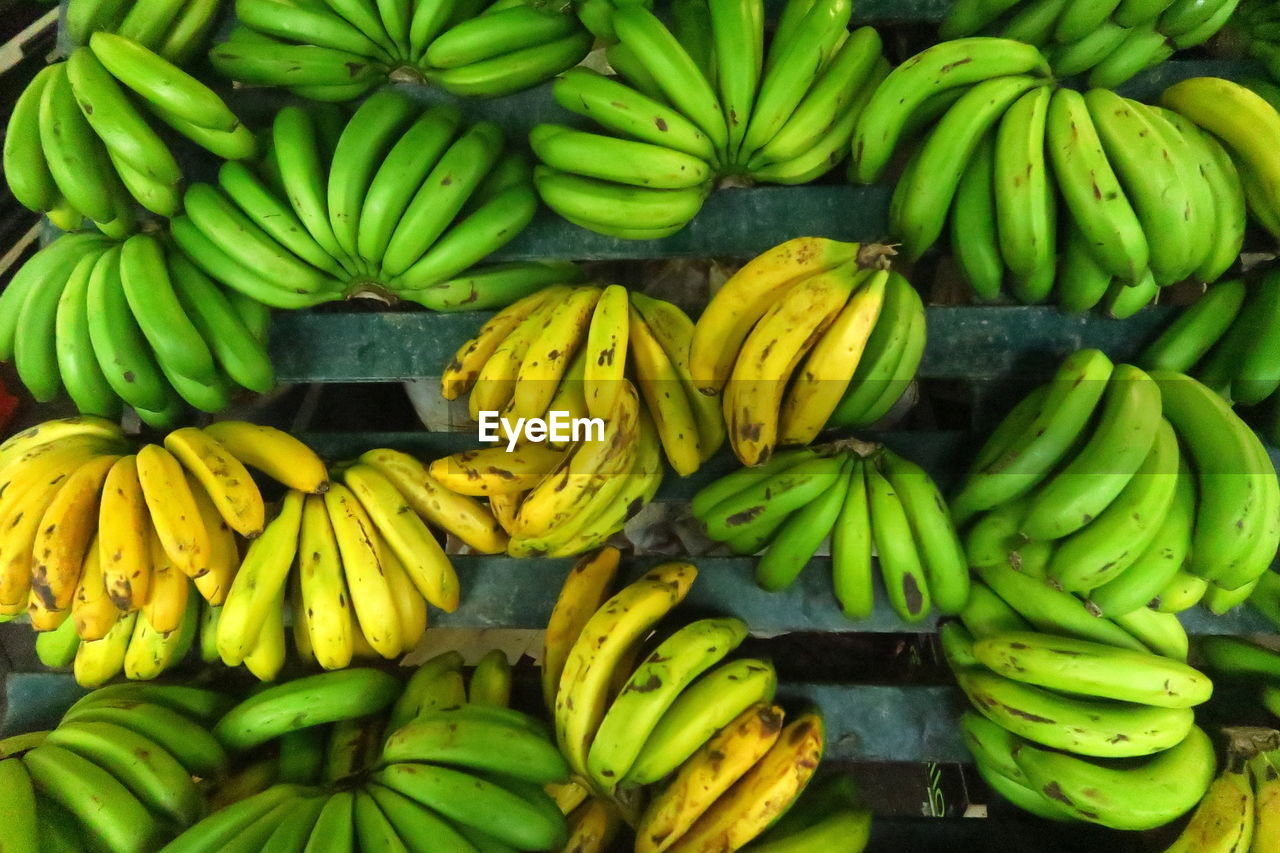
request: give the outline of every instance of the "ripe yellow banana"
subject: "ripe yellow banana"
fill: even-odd
[[[491,355],[481,365],[471,387],[468,401],[469,413],[472,420],[478,420],[480,411],[505,411],[512,398],[519,369],[534,339],[541,333],[556,305],[573,291],[565,287],[554,299],[550,298],[537,306],[506,335],[501,339]]]
[[[511,494],[499,494],[491,495],[489,499],[489,508],[503,530],[509,533],[515,526],[520,504],[526,492],[520,492]]]
[[[657,427],[668,460],[675,471],[682,476],[688,476],[698,469],[703,458],[699,442],[700,438],[694,411],[686,394],[676,368],[638,310],[632,306],[630,310],[630,324],[629,335],[631,352],[635,360],[635,374],[649,411]]]
[[[587,348],[582,346],[573,357],[564,375],[548,408],[548,412],[563,412],[572,424],[573,419],[590,418],[585,392],[585,374],[588,355]],[[545,446],[563,452],[572,444],[572,432],[570,429],[566,440],[561,440],[550,434]]]
[[[399,622],[391,590],[383,570],[377,528],[359,499],[345,485],[334,483],[323,499],[341,555],[341,562],[352,610],[362,625],[369,644],[383,657],[391,658],[399,654],[402,647]]]
[[[590,417],[607,418],[621,389],[627,363],[629,326],[628,313],[628,291],[620,285],[608,285],[601,294],[592,316],[585,348],[584,377],[584,393]]]
[[[209,535],[204,525],[180,464],[170,452],[158,445],[147,444],[137,453],[137,471],[154,529],[158,535],[166,553],[175,566],[190,577],[200,576],[207,568],[210,549]]]
[[[483,325],[477,335],[462,346],[444,370],[442,378],[442,396],[448,400],[458,399],[473,387],[485,363],[492,357],[499,346],[529,315],[552,299],[558,299],[570,289],[566,286],[555,285],[520,299],[498,312]]]
[[[498,446],[460,452],[433,461],[428,469],[429,476],[447,490],[461,495],[474,496],[486,496],[514,494],[529,490],[560,463],[564,456],[563,452],[543,443],[525,443],[508,452],[505,447]]]
[[[301,600],[300,607],[307,613],[305,630],[314,659],[325,669],[341,669],[349,665],[352,656],[351,615],[341,553],[327,505],[334,500],[335,491],[332,487],[325,497],[310,495],[305,499],[300,529],[297,575],[298,587],[295,597]]]
[[[783,445],[807,445],[816,438],[841,400],[861,359],[863,351],[879,317],[889,275],[887,271],[861,271],[856,289],[830,327],[813,347],[785,395],[782,404],[779,443]]]
[[[1280,750],[1260,753],[1249,762],[1255,794],[1255,821],[1252,853],[1278,853],[1280,849]]]
[[[150,540],[152,575],[148,597],[141,607],[141,612],[153,630],[163,634],[177,629],[181,623],[187,604],[191,581],[171,560],[158,537],[153,530]]]
[[[86,553],[81,577],[72,606],[72,615],[77,633],[83,641],[100,640],[107,634],[123,614],[112,601],[104,585],[101,563],[99,556],[99,538],[95,537],[91,542]]]
[[[286,586],[281,586],[266,613],[263,623],[254,642],[253,647],[243,660],[244,665],[259,681],[266,682],[274,681],[283,667],[286,655],[283,615],[285,604]]]
[[[531,341],[518,370],[508,411],[512,416],[528,418],[541,417],[545,414],[571,359],[586,339],[596,305],[600,297],[600,289],[592,286],[583,286],[576,289],[552,308],[541,331]]]
[[[414,651],[426,631],[428,622],[427,604],[392,548],[384,542],[379,542],[383,569],[392,593],[395,609],[398,616],[402,648],[401,655]]]
[[[118,442],[123,436],[118,424],[103,418],[82,415],[74,417],[46,421],[21,431],[0,442],[0,478],[6,476],[9,465],[38,447],[60,443],[72,437],[86,436],[109,442]]]
[[[135,611],[149,596],[151,573],[151,521],[138,476],[136,456],[128,455],[116,461],[106,478],[99,508],[98,533],[101,552],[101,576],[108,595],[118,609],[125,611]]]
[[[189,472],[187,480],[201,518],[210,540],[210,548],[207,571],[194,579],[197,590],[210,605],[219,606],[224,602],[240,564],[240,554],[235,534],[221,514],[204,488]]]
[[[286,432],[275,428],[238,421],[220,421],[203,428],[206,433],[224,446],[230,454],[244,463],[266,474],[289,488],[309,493],[321,493],[327,488],[329,480],[327,469],[318,455],[298,439]]]
[[[265,523],[265,507],[259,490],[245,466],[220,443],[198,428],[188,427],[172,431],[164,438],[164,445],[201,484],[227,523],[238,533],[247,538],[252,538],[260,534]]]
[[[553,710],[561,675],[570,652],[587,622],[605,601],[620,561],[620,552],[614,547],[605,547],[595,553],[583,557],[571,569],[560,592],[548,622],[544,640],[541,674],[544,700],[549,710]]]

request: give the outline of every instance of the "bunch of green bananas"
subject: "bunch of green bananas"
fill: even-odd
[[[301,308],[364,293],[407,299],[441,312],[501,306],[568,275],[565,264],[517,263],[469,269],[518,234],[530,220],[538,203],[522,156],[503,153],[503,135],[491,121],[465,126],[457,109],[447,106],[427,107],[389,88],[370,96],[349,118],[337,106],[288,106],[275,115],[266,161],[257,171],[235,161],[223,164],[216,184],[195,184],[185,192],[185,212],[171,221],[172,237],[197,266],[228,287],[276,308]]]
[[[592,39],[573,14],[568,0],[497,0],[489,5],[483,0],[341,0],[302,7],[273,0],[235,0],[238,23],[227,39],[208,53],[214,68],[229,78],[250,85],[281,86],[310,100],[346,102],[389,80],[423,82],[466,97],[492,97],[517,92],[547,80],[578,63],[588,54]]]
[[[1123,644],[1080,638],[1073,613],[1052,629],[1033,630],[1011,604],[993,594],[986,604],[970,606],[959,621],[942,627],[942,644],[953,673],[978,714],[966,712],[960,726],[980,773],[993,789],[1020,808],[1051,819],[1088,821],[1115,829],[1146,830],[1165,825],[1191,810],[1209,789],[1217,766],[1212,740],[1195,724],[1193,707],[1207,700],[1214,687],[1207,677],[1180,661],[1149,651],[1114,623],[1092,617],[1095,636],[1103,626],[1123,636]],[[1038,615],[1035,603],[1015,602],[1029,616]]]
[[[1081,350],[1065,359],[1052,380],[1025,397],[992,433],[951,503],[956,524],[969,525],[966,544],[971,566],[1014,567],[1031,581],[1050,583],[1062,594],[1086,596],[1093,611],[1119,618],[1142,612],[1156,599],[1161,610],[1176,612],[1202,601],[1217,614],[1245,602],[1270,567],[1280,542],[1280,482],[1261,441],[1221,398],[1200,382],[1176,372],[1115,365],[1099,350]]]
[[[186,404],[205,412],[221,411],[240,387],[267,393],[274,385],[274,373],[265,345],[270,310],[254,300],[219,287],[163,238],[138,233],[118,243],[92,231],[62,235],[27,262],[0,295],[0,360],[13,362],[23,382],[37,402],[51,401],[64,389],[79,412],[115,419],[127,403],[148,425],[168,429],[183,416]]]
[[[982,33],[1029,43],[1045,50],[1059,78],[1088,72],[1087,83],[1090,87],[1116,88],[1144,69],[1163,63],[1178,50],[1199,46],[1214,36],[1229,20],[1241,0],[959,0],[951,6],[939,29],[942,38],[953,39]]]
[[[117,34],[136,42],[176,65],[186,65],[202,50],[221,10],[221,0],[67,0],[65,14],[65,34],[74,45],[86,45],[94,32],[103,31]]]
[[[869,616],[874,604],[872,550],[874,546],[891,606],[903,621],[914,622],[927,617],[934,603],[944,613],[958,613],[968,598],[970,583],[965,554],[937,486],[923,469],[883,447],[864,457],[839,443],[823,448],[801,448],[778,453],[761,467],[740,469],[704,487],[693,498],[691,508],[711,539],[724,542],[737,554],[748,555],[764,550],[756,569],[756,583],[773,592],[790,586],[829,535],[835,593],[847,618],[858,620]]]
[[[846,243],[817,237],[799,237],[776,246],[748,262],[715,293],[694,329],[689,360],[693,384],[706,396],[723,395],[723,412],[730,443],[737,458],[750,467],[767,461],[777,445],[805,445],[813,441],[825,427],[866,428],[888,414],[910,386],[925,348],[926,324],[923,304],[917,292],[902,276],[887,270],[889,249],[879,244]]]
[[[606,56],[625,82],[585,69],[572,69],[557,80],[552,91],[561,107],[595,121],[616,136],[582,131],[555,124],[541,124],[531,131],[530,144],[546,166],[536,170],[535,181],[545,203],[569,221],[594,231],[626,239],[652,239],[676,233],[696,215],[717,179],[784,184],[806,183],[830,171],[842,158],[865,101],[887,70],[878,33],[868,27],[849,33],[850,0],[788,0],[765,53],[763,0],[695,0],[677,5],[674,32],[641,4],[626,3],[605,11],[609,30],[617,37]]]
[[[45,67],[17,99],[4,139],[4,172],[15,199],[33,211],[46,212],[62,230],[77,230],[85,217],[111,237],[122,238],[136,230],[135,200],[148,210],[162,216],[173,216],[181,207],[182,170],[166,142],[144,115],[143,109],[178,133],[226,160],[253,157],[257,141],[214,91],[141,43],[127,37],[100,31],[93,34],[87,47],[76,48],[67,61]]]
[[[1212,283],[1237,261],[1245,233],[1247,181],[1237,169],[1235,150],[1211,117],[1196,112],[1208,99],[1177,84],[1164,94],[1167,109],[1145,105],[1098,87],[1084,93],[1056,86],[1047,77],[1049,66],[1033,46],[1005,39],[969,38],[930,47],[893,71],[872,97],[855,132],[851,177],[866,184],[879,176],[902,141],[929,127],[904,169],[890,206],[890,228],[909,260],[917,259],[945,234],[949,218],[951,247],[963,274],[981,300],[996,300],[1006,282],[1017,300],[1031,304],[1054,297],[1067,311],[1085,311],[1102,302],[1111,315],[1126,318],[1153,300],[1161,287],[1189,278]]]
[[[723,660],[747,637],[747,625],[734,618],[709,618],[686,624],[648,650],[642,645],[657,623],[684,599],[698,573],[691,563],[663,563],[611,596],[609,592],[620,562],[617,549],[607,548],[583,559],[570,571],[548,623],[542,665],[543,696],[554,716],[557,741],[576,782],[599,798],[613,802],[636,828],[636,853],[705,853],[740,850],[776,821],[800,795],[820,764],[824,743],[822,717],[810,710],[785,725],[785,711],[773,703],[777,677],[769,661],[752,659]]]
[[[462,657],[449,651],[421,665],[405,685],[379,670],[355,669],[296,679],[257,693],[223,714],[211,731],[231,752],[260,752],[274,744],[279,754],[262,769],[248,764],[244,778],[213,792],[214,802],[223,806],[164,847],[166,853],[205,851],[401,850],[458,853],[498,849],[559,850],[567,837],[564,816],[543,785],[568,781],[568,769],[540,723],[507,707],[511,675],[500,653],[485,656],[467,684],[461,671]]]
[[[226,776],[230,762],[226,749],[209,733],[209,726],[234,702],[217,691],[187,686],[122,684],[89,693],[69,709],[54,730],[19,735],[0,741],[0,814],[3,818],[5,849],[20,853],[58,853],[91,849],[120,853],[152,853],[176,833],[199,821],[207,811],[202,786]]]
[[[1262,406],[1263,423],[1273,441],[1280,435],[1280,396],[1275,393],[1280,383],[1280,273],[1271,272],[1249,287],[1243,280],[1223,281],[1209,288],[1203,296],[1179,314],[1144,351],[1139,360],[1145,368],[1168,370],[1191,374],[1231,403],[1247,406]]]
[[[621,395],[634,393],[633,381],[655,426],[667,458],[677,473],[687,477],[718,449],[726,437],[718,397],[699,394],[691,379],[689,357],[695,324],[674,304],[614,285],[558,285],[544,289],[508,307],[491,318],[472,339],[462,345],[442,374],[442,395],[450,401],[468,393],[470,416],[478,421],[481,411],[500,412],[511,418],[542,418],[550,412],[565,412],[570,418],[609,418]],[[459,488],[475,494],[512,494],[530,489],[558,460],[548,446],[534,448],[526,460],[508,458],[499,466],[522,475],[499,482],[492,476],[471,476],[474,465],[459,457],[455,466],[441,466],[440,475],[449,477]]]

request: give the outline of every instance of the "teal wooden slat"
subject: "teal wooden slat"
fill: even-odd
[[[491,314],[487,312],[434,313],[419,311],[302,311],[277,313],[272,323],[271,353],[280,382],[387,382],[438,375],[459,347],[472,337]],[[1050,306],[932,306],[927,309],[929,335],[919,374],[923,378],[982,380],[1009,377],[1014,370],[1033,371],[1043,375],[1066,354],[1083,347],[1099,347],[1118,359],[1131,359],[1170,317],[1171,308],[1149,308],[1126,320],[1113,320],[1097,314],[1067,315]]]
[[[52,673],[10,673],[3,679],[3,703],[0,707],[0,737],[16,733],[52,728],[68,707],[87,691],[77,685],[71,675]]]

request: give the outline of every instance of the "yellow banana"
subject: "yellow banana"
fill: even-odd
[[[360,461],[381,473],[403,495],[403,500],[427,522],[448,531],[480,553],[500,553],[506,548],[507,537],[489,509],[475,498],[453,492],[433,478],[422,463],[408,454],[388,449],[374,449],[361,455]]]
[[[172,563],[189,577],[196,577],[207,570],[210,548],[209,534],[204,525],[180,464],[170,452],[158,445],[147,444],[137,453],[137,471],[154,529]]]
[[[380,551],[383,568],[392,592],[394,604],[399,621],[402,647],[401,653],[409,653],[415,649],[426,631],[428,622],[427,603],[415,586],[393,549],[384,542],[380,542]]]
[[[76,591],[72,607],[72,615],[77,633],[84,642],[102,639],[122,616],[122,612],[112,601],[104,585],[101,563],[99,556],[99,538],[95,537],[90,543],[84,561],[80,582]]]
[[[544,327],[531,341],[518,370],[508,410],[512,416],[527,418],[542,417],[546,412],[571,359],[586,338],[596,304],[600,297],[600,289],[591,285],[577,288],[551,308]]]
[[[508,452],[505,447],[491,447],[460,452],[433,461],[428,469],[429,476],[445,489],[457,494],[471,496],[487,496],[518,493],[531,489],[563,459],[565,453],[542,443],[525,443]]]
[[[519,369],[534,339],[539,335],[549,319],[556,305],[572,292],[570,288],[565,288],[554,299],[549,298],[535,308],[523,319],[498,343],[491,356],[484,361],[471,385],[468,403],[470,418],[477,421],[481,411],[504,411],[512,399]]]
[[[187,480],[201,518],[210,540],[210,548],[207,571],[194,579],[197,590],[210,605],[219,606],[224,602],[240,563],[240,556],[235,534],[214,504],[212,499],[193,475],[188,473]]]
[[[657,427],[668,460],[675,471],[682,476],[687,476],[699,469],[703,456],[699,442],[699,433],[694,413],[675,367],[637,309],[631,306],[629,313],[630,321],[630,350],[635,359],[635,374],[649,411]]]
[[[889,275],[887,271],[875,270],[861,273],[855,291],[830,327],[814,346],[784,396],[780,422],[779,443],[783,445],[807,445],[816,438],[844,395],[879,316]]]
[[[483,325],[478,334],[459,349],[444,370],[442,378],[442,396],[448,400],[455,400],[472,389],[482,368],[502,342],[532,313],[552,299],[558,299],[570,289],[566,286],[556,285],[539,291],[515,302],[498,312]]]
[[[341,554],[341,560],[353,612],[360,621],[369,644],[383,657],[392,658],[399,654],[402,647],[399,622],[391,590],[382,567],[377,530],[361,502],[346,486],[334,483],[323,498]]]
[[[121,672],[138,613],[132,612],[123,615],[102,639],[90,642],[83,642],[79,645],[73,667],[75,680],[82,688],[93,689],[109,681]]]
[[[0,442],[0,479],[5,475],[10,464],[37,447],[63,442],[71,437],[86,436],[110,442],[116,442],[122,439],[122,432],[118,424],[103,418],[82,415],[74,417],[46,421],[21,431]]]
[[[428,602],[450,613],[458,606],[460,592],[457,575],[449,559],[431,532],[418,516],[406,503],[406,499],[391,481],[378,470],[366,464],[356,464],[342,473],[346,484],[367,512],[377,530],[400,560],[416,587]]]
[[[139,479],[136,456],[130,455],[119,458],[106,478],[99,508],[98,533],[101,552],[101,575],[108,595],[118,609],[125,611],[136,611],[149,595],[151,575],[151,521]]]
[[[548,412],[562,412],[571,424],[574,419],[590,418],[585,392],[585,373],[588,354],[586,347],[581,347],[573,357],[564,375],[548,408]],[[571,430],[567,440],[560,440],[550,433],[544,446],[564,452],[572,443],[572,435]]]
[[[583,804],[569,816],[569,838],[562,850],[574,853],[603,853],[609,849],[621,828],[622,820],[615,806],[604,800],[593,798]]]
[[[305,635],[313,657],[325,670],[342,669],[349,665],[352,657],[351,615],[341,553],[327,505],[334,491],[332,487],[325,497],[310,495],[305,498],[299,537],[299,548],[295,607],[300,607],[306,615]]]
[[[622,386],[627,362],[629,325],[628,310],[628,291],[620,285],[610,285],[603,290],[594,309],[586,342],[583,381],[587,410],[591,417],[607,418]]]
[[[489,499],[489,508],[503,530],[509,533],[514,529],[519,508],[524,496],[525,492],[510,494],[499,494],[491,495]]]
[[[1255,793],[1255,821],[1252,853],[1278,853],[1280,849],[1280,750],[1259,753],[1250,763]]]
[[[614,547],[606,547],[579,560],[570,571],[562,587],[548,622],[544,639],[541,673],[543,696],[548,709],[553,711],[561,674],[570,652],[586,623],[605,601],[620,561],[620,552]]]
[[[176,630],[181,623],[190,592],[190,579],[176,566],[168,555],[157,535],[153,532],[151,539],[152,576],[148,598],[141,608],[141,612],[153,630],[164,633]]]
[[[259,681],[266,682],[274,681],[283,667],[286,655],[285,640],[284,614],[286,586],[282,584],[267,611],[252,648],[243,661],[244,665]]]
[[[265,507],[259,490],[245,466],[220,443],[200,429],[189,427],[170,432],[164,439],[164,445],[201,484],[228,525],[240,535],[251,538],[260,534],[265,523]]]
[[[327,488],[329,480],[326,467],[318,455],[294,436],[276,428],[238,421],[220,421],[203,428],[206,433],[224,446],[231,455],[251,467],[255,468],[289,488],[308,493],[321,493]]]
[[[304,664],[311,665],[317,662],[311,638],[309,620],[300,586],[299,573],[295,572],[290,575],[286,597],[292,616],[292,634],[297,655]],[[216,661],[216,616],[213,626],[215,654]],[[209,608],[220,616],[221,608]],[[204,652],[202,635],[202,653]]]
[[[635,853],[662,853],[680,840],[699,819],[775,746],[783,729],[784,711],[767,703],[759,703],[747,709],[715,735],[682,765],[671,782],[654,797],[636,827]]]
[[[109,471],[118,457],[100,456],[89,461],[68,476],[41,517],[32,547],[33,556],[29,613],[32,625],[37,631],[53,630],[68,616],[80,578],[88,546],[96,530],[101,489]]]

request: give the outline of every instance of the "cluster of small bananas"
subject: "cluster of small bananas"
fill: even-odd
[[[824,724],[817,711],[806,711],[787,724],[784,709],[773,703],[777,676],[768,660],[742,659],[721,663],[747,636],[747,625],[734,618],[708,618],[680,627],[640,658],[637,650],[656,625],[684,599],[697,575],[694,565],[676,562],[660,565],[611,596],[610,589],[619,564],[618,550],[607,548],[582,560],[568,575],[548,624],[541,672],[544,697],[554,717],[557,742],[579,787],[616,805],[636,828],[636,853],[737,851],[756,839],[793,804],[819,766],[824,748]]]
[[[578,64],[587,54],[593,40],[574,15],[571,3],[539,0],[448,0],[442,3],[425,0],[339,0],[333,3],[302,7],[265,0],[236,0],[237,24],[226,41],[210,50],[210,61],[220,73],[243,84],[284,87],[303,97],[318,101],[348,101],[389,80],[424,82],[463,97],[495,97],[526,89]]]
[[[222,9],[222,0],[67,0],[65,15],[65,35],[72,45],[88,45],[93,33],[103,31],[125,37],[156,53],[167,61],[179,66],[186,65],[203,49]]]
[[[47,213],[54,224],[65,230],[76,230],[86,217],[107,235],[121,239],[138,228],[134,202],[159,216],[173,216],[181,207],[182,170],[169,146],[144,115],[144,111],[203,148],[229,161],[252,157],[256,150],[255,137],[215,92],[140,41],[103,31],[92,34],[88,47],[77,47],[67,60],[42,69],[17,100],[4,137],[4,173],[14,197],[28,209]],[[155,4],[137,3],[133,12]]]
[[[957,525],[972,524],[965,541],[971,566],[1010,565],[1026,576],[1086,598],[1093,611],[1118,618],[1145,610],[1152,601],[1169,614],[1202,603],[1220,614],[1246,601],[1270,568],[1280,542],[1280,482],[1261,441],[1218,395],[1200,382],[1176,372],[1115,365],[1098,350],[1081,350],[1064,360],[1052,380],[1023,399],[991,434],[951,504]]]
[[[1241,280],[1223,281],[1209,288],[1201,298],[1182,312],[1143,352],[1140,361],[1147,368],[1170,370],[1191,374],[1233,404],[1266,407],[1261,410],[1263,423],[1273,441],[1280,437],[1280,396],[1275,393],[1280,384],[1280,324],[1276,320],[1280,307],[1280,273],[1269,273],[1250,286]]]
[[[1213,282],[1236,263],[1244,238],[1247,204],[1263,222],[1280,199],[1279,157],[1259,142],[1259,134],[1280,129],[1275,110],[1243,87],[1213,78],[1196,78],[1171,86],[1163,95],[1164,108],[1146,105],[1098,87],[1084,93],[1052,84],[1047,63],[1033,46],[1005,39],[973,38],[945,42],[925,50],[890,73],[868,104],[855,132],[852,177],[866,184],[878,178],[910,128],[928,128],[898,180],[890,209],[890,229],[912,261],[940,240],[949,224],[951,247],[963,274],[981,300],[998,299],[1006,283],[1016,299],[1030,304],[1053,298],[1069,311],[1085,311],[1101,303],[1112,316],[1127,317],[1155,299],[1161,287],[1183,280]]]
[[[1241,0],[1073,0],[1069,2],[1034,2],[1030,0],[958,0],[949,10],[939,29],[942,38],[953,39],[982,33],[1033,44],[1045,50],[1059,78],[1088,72],[1087,83],[1090,87],[1116,88],[1143,70],[1162,63],[1178,51],[1207,43],[1231,18]]]
[[[737,458],[750,467],[768,460],[776,445],[809,445],[825,427],[857,428],[871,425],[888,413],[910,385],[923,353],[926,335],[924,306],[918,294],[903,277],[887,270],[888,246],[844,242],[804,236],[776,246],[748,262],[715,293],[694,329],[689,361],[694,387],[713,398],[723,392],[723,415],[730,443]]]
[[[621,81],[586,69],[572,69],[555,81],[553,93],[560,106],[594,121],[617,136],[578,131],[561,125],[541,124],[530,133],[531,146],[545,164],[534,178],[544,202],[567,220],[594,231],[626,239],[652,239],[678,232],[697,214],[717,178],[784,184],[806,183],[826,173],[844,158],[856,121],[871,91],[888,70],[879,35],[870,27],[848,32],[851,7],[849,0],[788,0],[766,53],[763,0],[700,0],[676,5],[671,29],[643,4],[584,3],[581,17],[609,46],[605,54]]]
[[[1280,10],[1273,3],[1262,0],[1246,0],[1241,2],[1234,16],[1230,22],[1228,40],[1241,44],[1246,52],[1265,67],[1270,80],[1258,81],[1268,94],[1268,100],[1277,103],[1271,96],[1280,94],[1280,90],[1276,89],[1276,83],[1280,81]]]
[[[235,162],[223,164],[217,184],[195,184],[185,192],[183,215],[171,219],[172,236],[196,266],[226,286],[275,308],[302,308],[364,292],[413,300],[435,310],[476,309],[506,304],[564,276],[566,264],[521,263],[476,269],[469,277],[453,279],[516,236],[530,220],[537,205],[526,162],[519,154],[505,154],[502,133],[492,121],[466,125],[453,106],[428,107],[390,88],[372,95],[350,116],[334,105],[287,106],[275,115],[266,158],[257,171]]]
[[[85,415],[118,418],[125,403],[148,425],[158,429],[172,428],[183,418],[187,405],[211,414],[223,410],[241,386],[263,394],[274,387],[274,372],[265,346],[270,317],[267,307],[235,291],[224,291],[163,238],[138,233],[120,244],[92,231],[60,236],[25,263],[0,295],[0,360],[13,362],[23,383],[38,402],[48,402],[63,389],[79,411]]]
[[[780,452],[760,467],[740,469],[704,487],[692,499],[691,510],[713,540],[724,542],[736,553],[749,556],[765,549],[756,568],[756,583],[772,592],[790,587],[825,540],[830,537],[834,591],[846,616],[855,620],[870,617],[874,604],[872,553],[873,544],[891,606],[903,621],[916,622],[928,616],[934,604],[944,614],[958,613],[968,599],[970,580],[965,554],[938,487],[922,468],[882,447],[865,457],[839,443],[825,448],[803,448]]]

